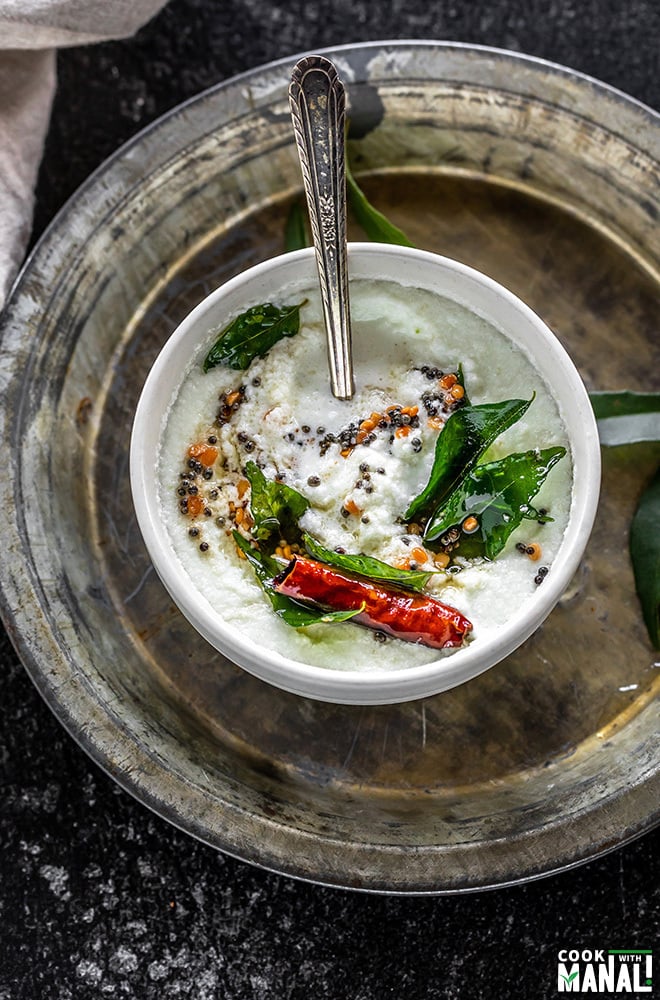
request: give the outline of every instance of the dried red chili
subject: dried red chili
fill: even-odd
[[[318,561],[296,556],[273,581],[274,589],[280,593],[300,601],[309,601],[331,610],[348,610],[365,606],[351,621],[406,641],[417,642],[435,648],[459,647],[473,627],[470,621],[458,611],[432,597],[336,569]]]

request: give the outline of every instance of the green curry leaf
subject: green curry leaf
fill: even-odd
[[[459,362],[456,374],[458,384],[462,387],[464,391],[464,395],[461,399],[465,407],[471,405],[468,395],[465,382],[465,377],[462,365],[463,364]]]
[[[656,412],[660,412],[660,393],[639,393],[625,390],[623,391],[603,391],[590,393],[590,399],[597,420]]]
[[[379,211],[372,206],[353,177],[349,164],[347,159],[346,170],[347,198],[354,216],[370,240],[377,242],[402,245],[412,247],[413,245],[402,231],[392,223]]]
[[[329,565],[355,573],[375,581],[389,582],[402,587],[414,590],[422,590],[433,572],[399,569],[375,558],[359,554],[338,553],[333,550],[326,548],[308,534],[304,534],[303,541],[307,552],[314,558]]]
[[[473,516],[479,525],[474,533],[461,535],[458,553],[467,557],[482,556],[492,560],[501,552],[510,536],[523,519],[537,513],[529,506],[552,468],[566,453],[565,447],[558,447],[511,454],[499,460],[476,467],[451,495],[442,510],[437,512],[427,525],[425,539],[431,541],[438,539],[452,528],[460,526],[467,517]]]
[[[463,407],[451,414],[437,440],[433,464],[429,480],[423,491],[411,502],[405,515],[407,521],[426,516],[432,511],[440,509],[452,493],[475,466],[479,458],[501,433],[522,417],[532,402],[533,398],[529,400],[514,399]]]
[[[660,440],[660,393],[640,393],[629,391],[617,392],[594,392],[589,395],[598,423],[600,443],[604,446],[616,446],[639,442]]]
[[[309,500],[293,488],[281,482],[268,480],[255,461],[248,461],[245,467],[245,474],[251,486],[250,511],[254,521],[253,536],[261,541],[266,540],[275,532],[293,542],[295,535],[299,534],[298,522],[310,505]]]
[[[237,317],[220,333],[203,362],[203,369],[205,373],[214,367],[221,364],[238,370],[246,370],[256,357],[263,357],[281,338],[293,336],[298,333],[300,324],[299,310],[305,302],[295,305],[278,307],[270,303],[253,306]]]
[[[630,549],[637,592],[641,603],[644,619],[654,648],[660,648],[660,532],[657,528],[660,524],[660,469],[651,484],[642,495],[631,525],[630,538]]]
[[[284,243],[286,252],[289,252],[308,247],[311,243],[307,235],[306,212],[304,205],[299,199],[292,204],[286,220]]]

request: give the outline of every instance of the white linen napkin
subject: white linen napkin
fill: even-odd
[[[31,227],[35,183],[44,143],[56,81],[55,48],[130,36],[164,5],[165,0],[0,0],[0,311],[24,255]]]

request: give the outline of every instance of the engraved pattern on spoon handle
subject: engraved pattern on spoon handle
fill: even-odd
[[[289,97],[295,137],[301,165],[316,256],[327,337],[332,392],[339,399],[350,399],[354,391],[352,361],[346,241],[345,129],[345,91],[332,62],[321,56],[309,56],[300,60],[293,70],[289,93]]]

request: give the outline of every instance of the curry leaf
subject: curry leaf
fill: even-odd
[[[312,605],[306,606],[274,592],[270,594],[271,602],[276,595],[278,602],[287,601],[289,606],[276,608],[276,612],[283,621],[292,627],[299,628],[317,624],[330,624],[348,621],[353,618],[364,610],[364,604],[355,609],[343,611],[331,611],[317,608]]]
[[[251,487],[250,511],[255,523],[253,533],[258,540],[266,540],[274,531],[293,541],[294,534],[299,534],[297,523],[310,505],[309,500],[293,488],[283,483],[269,480],[255,462],[249,461],[245,467],[245,473]]]
[[[655,648],[660,648],[660,532],[657,528],[660,524],[660,469],[651,484],[642,496],[632,522],[630,534],[630,549],[636,586],[649,636]]]
[[[660,393],[640,393],[629,391],[605,391],[590,393],[590,399],[597,420],[656,412],[660,413]]]
[[[618,392],[596,392],[589,394],[598,424],[600,443],[604,446],[616,446],[639,442],[660,440],[660,393],[640,393],[628,391]]]
[[[470,401],[467,392],[465,381],[465,377],[462,365],[463,364],[459,362],[456,375],[458,384],[463,388],[464,394],[462,398],[462,402],[464,406],[470,406]]]
[[[390,582],[403,587],[414,590],[422,590],[433,573],[426,571],[403,570],[392,566],[378,559],[360,554],[339,553],[323,546],[306,533],[303,537],[305,547],[310,555],[318,560],[334,567],[358,574],[373,580]]]
[[[510,536],[524,518],[537,513],[530,506],[531,501],[538,492],[552,467],[566,454],[565,448],[559,446],[542,450],[511,454],[499,460],[476,467],[450,496],[444,508],[433,517],[427,526],[425,538],[428,542],[438,539],[452,528],[460,526],[468,516],[476,519],[478,526],[473,533],[460,535],[459,554],[471,557],[480,555],[492,560],[501,552]]]
[[[433,464],[429,480],[423,491],[411,503],[405,514],[406,520],[422,517],[440,508],[476,464],[481,455],[502,432],[522,417],[534,398],[527,400],[515,399],[463,407],[449,417],[437,440]]]
[[[298,628],[320,623],[329,623],[346,621],[360,613],[362,607],[353,610],[330,612],[323,609],[307,606],[279,593],[274,589],[273,578],[283,569],[276,560],[257,549],[237,531],[233,531],[233,537],[238,547],[243,552],[255,571],[256,575],[276,614],[288,625]]]
[[[272,581],[277,574],[281,571],[282,566],[276,559],[260,550],[236,530],[232,532],[235,543],[238,547],[246,556],[248,560],[253,567],[262,585]]]
[[[205,358],[203,368],[205,373],[214,367],[221,364],[239,370],[246,370],[255,357],[263,357],[282,337],[289,337],[298,333],[300,322],[299,310],[306,300],[296,305],[286,306],[280,308],[270,303],[253,306],[237,317],[221,332]]]
[[[347,160],[346,165],[346,179],[348,200],[355,218],[370,239],[376,242],[396,244],[413,247],[413,245],[402,231],[392,223],[379,211],[372,206],[353,177]]]
[[[301,201],[295,201],[291,206],[286,222],[284,242],[285,250],[289,252],[308,247],[311,243],[307,235],[306,216],[305,209]]]

